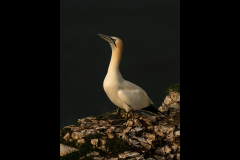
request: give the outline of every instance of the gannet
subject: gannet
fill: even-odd
[[[166,115],[161,112],[151,105],[153,105],[152,101],[144,90],[138,86],[124,79],[121,74],[119,70],[119,67],[122,56],[123,47],[123,43],[121,39],[117,37],[102,35],[104,34],[98,34],[100,37],[107,41],[110,45],[112,50],[112,54],[110,62],[106,76],[103,83],[103,88],[111,102],[118,106],[117,114],[119,114],[119,108],[124,109],[125,109],[126,113],[125,119],[122,123],[126,121],[128,117],[128,112],[131,111],[138,110],[142,110],[155,114],[159,115],[162,114],[166,116]]]

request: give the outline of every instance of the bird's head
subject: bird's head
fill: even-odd
[[[101,34],[98,34],[99,36],[108,42],[109,42],[110,45],[112,49],[113,50],[117,49],[122,50],[123,48],[123,43],[121,39],[117,37],[109,36]]]

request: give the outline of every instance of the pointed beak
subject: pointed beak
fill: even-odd
[[[112,38],[106,35],[100,34],[97,35],[99,36],[105,40],[110,43],[112,43],[116,46],[115,42],[112,40]]]

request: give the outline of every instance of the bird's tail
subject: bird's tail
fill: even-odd
[[[166,115],[154,107],[150,105],[150,106],[140,109],[148,112],[149,112],[153,114],[161,115],[161,114],[166,116],[167,118],[167,115]]]

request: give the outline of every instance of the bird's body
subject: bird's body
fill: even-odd
[[[149,106],[153,103],[144,90],[138,86],[124,79],[121,74],[119,70],[119,67],[122,55],[123,45],[122,40],[116,37],[111,37],[104,35],[100,34],[98,35],[107,41],[108,41],[112,49],[112,55],[107,74],[104,80],[103,85],[104,90],[109,98],[114,104],[120,108],[125,109],[127,114],[129,111],[140,110],[150,110],[158,114],[159,114],[160,111],[155,111],[158,110],[153,107]]]
[[[127,112],[135,110],[139,110],[148,106],[153,103],[147,95],[145,91],[143,89],[136,85],[128,81],[123,79],[120,73],[116,74],[118,75],[107,74],[105,78],[103,86],[106,93],[109,98],[114,104],[120,108],[127,110],[125,111]]]

